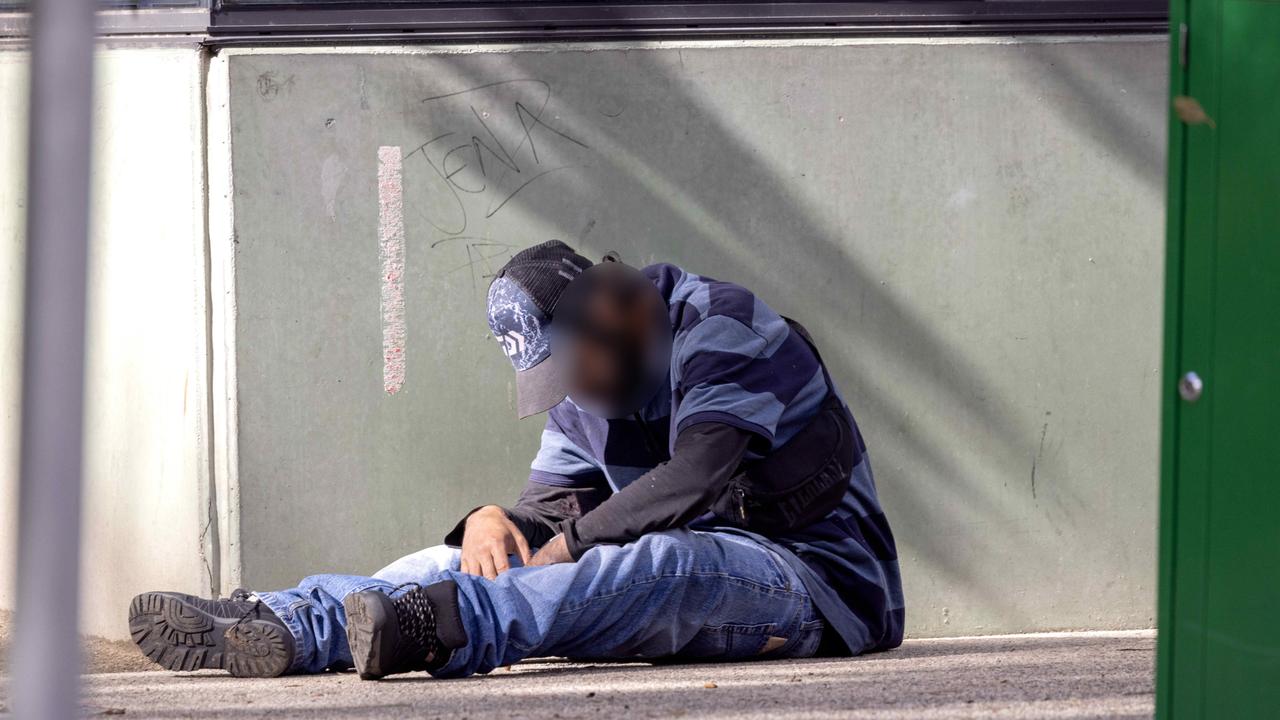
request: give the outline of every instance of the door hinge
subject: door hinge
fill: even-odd
[[[1179,24],[1179,41],[1178,50],[1179,64],[1181,68],[1186,69],[1188,64],[1188,50],[1189,30],[1188,26],[1185,22]]]

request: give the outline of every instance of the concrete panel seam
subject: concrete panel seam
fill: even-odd
[[[202,522],[197,545],[206,576],[206,591],[215,594],[219,591],[221,571],[221,553],[219,545],[219,513],[215,459],[216,426],[214,422],[214,398],[212,381],[214,365],[213,350],[214,340],[211,310],[213,303],[211,284],[211,263],[209,233],[209,202],[207,77],[209,61],[209,51],[199,49],[196,70],[193,114],[199,125],[196,135],[201,141],[200,152],[192,154],[199,166],[193,171],[199,205],[197,236],[200,240],[199,257],[199,279],[200,311],[204,321],[201,353],[204,375],[199,382],[205,405],[197,440],[200,445],[200,474],[197,479],[199,511]]]
[[[210,397],[214,416],[212,439],[214,475],[214,510],[217,514],[220,589],[224,594],[241,584],[242,572],[240,530],[238,422],[238,402],[236,362],[236,329],[237,315],[234,218],[229,77],[226,58],[219,55],[210,55],[205,73],[206,131],[206,171],[208,175],[207,236],[209,262],[211,388]]]

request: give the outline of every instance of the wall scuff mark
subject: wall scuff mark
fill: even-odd
[[[384,367],[384,389],[387,394],[394,394],[402,388],[405,378],[405,305],[403,283],[405,264],[405,241],[403,211],[402,157],[400,146],[381,146],[378,150],[379,237],[381,269],[381,302]]]

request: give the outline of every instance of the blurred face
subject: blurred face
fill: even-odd
[[[570,398],[588,412],[599,417],[614,418],[630,415],[644,406],[665,383],[670,356],[671,330],[665,303],[655,287],[635,269],[618,263],[603,263],[587,270],[568,287],[557,305],[553,324],[553,353],[562,358]]]

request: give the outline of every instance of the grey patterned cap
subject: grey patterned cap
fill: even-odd
[[[522,418],[546,411],[560,402],[566,394],[559,370],[551,359],[550,335],[549,328],[555,307],[567,285],[592,263],[561,241],[553,240],[523,250],[512,257],[499,271],[488,292],[488,321],[491,329],[516,371],[517,415]]]

